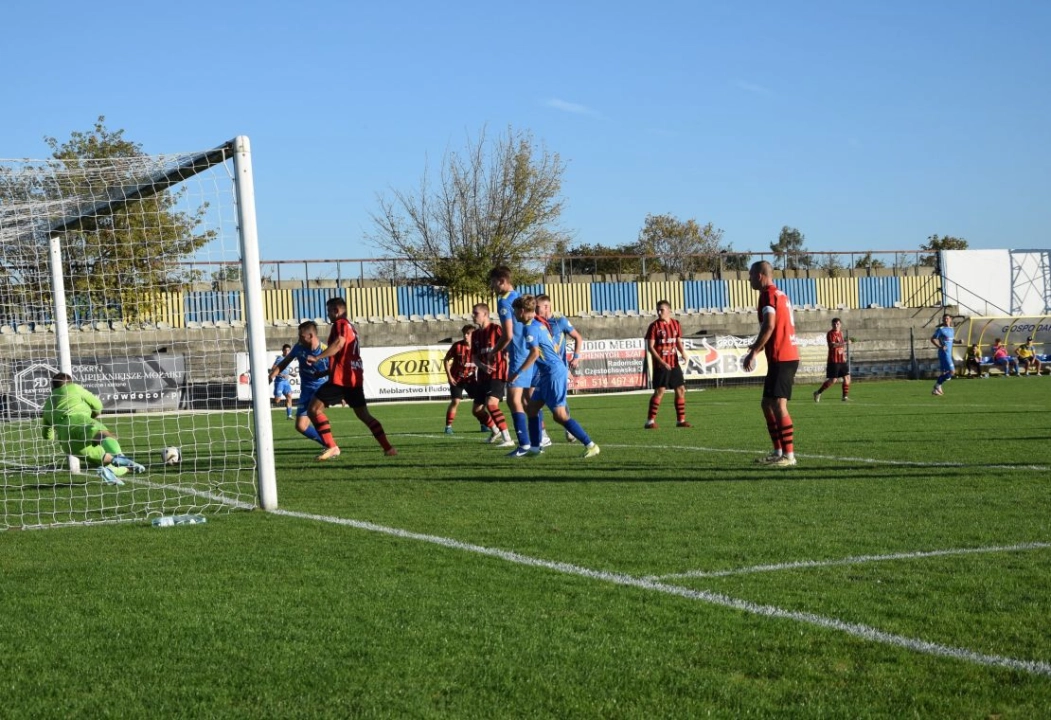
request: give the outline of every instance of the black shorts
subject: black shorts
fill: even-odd
[[[793,383],[799,364],[799,360],[793,361],[773,362],[769,364],[768,371],[765,378],[763,396],[765,398],[783,398],[791,401]]]
[[[459,400],[463,398],[465,394],[473,399],[473,396],[468,388],[468,383],[464,382],[456,385],[449,384],[449,400]]]
[[[362,386],[352,387],[347,387],[336,385],[331,382],[327,382],[315,392],[314,399],[320,400],[327,408],[345,401],[350,408],[358,408],[367,406]]]
[[[505,395],[506,381],[497,379],[483,379],[476,383],[472,384],[471,396],[475,403],[479,405],[487,405],[490,397],[495,398],[498,402],[504,400]]]
[[[660,388],[675,389],[685,385],[684,375],[681,366],[676,365],[668,369],[662,367],[655,367],[654,371],[652,384],[653,388]]]
[[[832,362],[826,364],[826,379],[833,379],[842,378],[850,374],[848,363],[830,363]]]

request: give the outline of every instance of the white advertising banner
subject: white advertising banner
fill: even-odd
[[[375,348],[365,348],[361,350],[364,372],[364,391],[367,400],[448,397],[448,381],[444,370],[443,361],[449,346],[410,346]],[[236,373],[238,378],[237,399],[246,401],[251,399],[248,353],[236,353]],[[298,361],[293,361],[288,368],[294,398],[298,398],[300,385]],[[267,351],[275,358],[280,355],[279,351]]]
[[[767,372],[765,353],[760,353],[756,360],[756,366],[751,373],[744,370],[740,363],[757,336],[748,337],[732,336],[717,336],[713,338],[684,339],[688,360],[684,373],[687,380],[745,378],[763,378]],[[825,333],[801,333],[796,336],[800,354],[800,362],[796,377],[825,377],[827,350]]]

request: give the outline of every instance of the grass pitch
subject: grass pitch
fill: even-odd
[[[0,534],[0,668],[4,716],[397,717],[1045,717],[1051,709],[1051,377],[950,382],[943,397],[931,397],[928,382],[855,383],[850,404],[833,387],[817,405],[804,385],[791,403],[800,465],[769,469],[752,463],[769,447],[755,386],[688,393],[690,429],[676,429],[668,396],[655,431],[643,431],[647,396],[572,397],[572,411],[603,449],[586,462],[549,419],[555,446],[540,456],[513,460],[488,445],[465,408],[452,436],[443,436],[444,404],[373,405],[400,454],[388,459],[348,409],[331,413],[343,454],[330,464],[315,463],[318,447],[296,435],[282,412],[274,413],[281,513],[236,512],[214,516],[207,525],[154,530],[144,523]]]

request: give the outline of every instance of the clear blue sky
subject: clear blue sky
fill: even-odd
[[[363,239],[379,193],[417,188],[425,166],[487,129],[525,129],[566,161],[564,226],[580,243],[618,245],[634,241],[647,214],[667,213],[720,227],[735,250],[767,251],[784,224],[801,229],[811,250],[915,249],[931,234],[964,236],[974,248],[1034,248],[1051,246],[1051,2],[1044,0],[606,1],[538,0],[522,4],[477,1],[299,2],[111,2],[96,4],[9,2],[4,14],[5,111],[0,119],[0,157],[46,157],[45,137],[90,130],[97,116],[151,153],[207,149],[243,133],[252,139],[262,258],[356,258],[383,255]]]

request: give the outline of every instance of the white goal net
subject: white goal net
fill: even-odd
[[[252,409],[236,399],[235,357],[240,351],[265,364],[261,327],[262,313],[258,296],[241,288],[259,284],[248,139],[238,138],[213,150],[175,155],[144,155],[138,152],[100,159],[58,156],[45,160],[0,160],[0,530],[147,519],[154,516],[275,504],[268,412],[264,429]],[[60,397],[52,397],[53,378],[61,372],[101,401],[102,411],[95,420],[117,437],[95,447],[100,428],[67,416]],[[164,463],[167,448],[176,448],[178,462]]]

